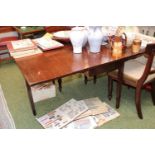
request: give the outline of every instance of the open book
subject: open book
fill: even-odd
[[[57,41],[50,39],[52,38],[45,37],[41,37],[43,38],[38,38],[33,40],[36,44],[38,46],[43,50],[47,50],[63,47],[64,45],[63,44]]]

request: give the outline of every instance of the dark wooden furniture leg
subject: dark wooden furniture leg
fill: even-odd
[[[151,88],[151,94],[153,103],[155,106],[155,80],[153,83],[152,81]]]
[[[112,98],[113,85],[113,81],[111,77],[109,75],[108,77],[108,99],[111,100]]]
[[[94,84],[96,84],[97,76],[95,75],[94,74],[93,79]]]
[[[85,74],[84,76],[84,83],[87,84],[88,80],[87,76]]]
[[[62,79],[60,79],[62,78],[58,79],[59,91],[62,92]]]
[[[136,87],[135,101],[137,113],[138,113],[138,117],[141,119],[143,119],[143,117],[141,109],[141,87]]]
[[[118,80],[116,86],[116,108],[119,108],[120,104],[121,93],[123,80],[123,73],[124,67],[124,63],[121,63],[118,70]]]
[[[26,80],[25,81],[26,85],[29,98],[31,107],[33,114],[34,115],[36,116],[37,113],[36,112],[35,106],[33,100],[32,95],[31,88],[28,84]]]

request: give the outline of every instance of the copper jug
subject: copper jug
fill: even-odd
[[[114,45],[118,46],[116,45],[121,46],[122,49],[125,49],[127,44],[127,35],[124,33],[123,32],[121,36],[118,36],[114,35],[109,37],[109,43],[112,49],[116,46]]]

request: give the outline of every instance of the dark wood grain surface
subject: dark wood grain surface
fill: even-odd
[[[142,50],[138,53],[132,53],[131,49],[128,49],[124,50],[122,56],[118,58],[112,56],[111,49],[103,46],[101,52],[95,54],[88,51],[87,48],[83,50],[82,54],[74,54],[72,48],[73,47],[69,45],[65,45],[65,47],[57,49],[54,49],[44,53],[26,57],[22,58],[15,59],[15,60],[23,75],[25,79],[30,86],[44,82],[57,79],[60,78],[70,75],[99,67],[101,67],[105,68],[105,71],[112,69],[116,65],[122,62],[123,61],[134,58],[144,53],[144,50]]]

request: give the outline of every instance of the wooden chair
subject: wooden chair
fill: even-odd
[[[134,87],[136,89],[135,94],[135,103],[138,116],[141,119],[143,119],[143,116],[141,108],[141,92],[143,87],[148,84],[151,84],[152,89],[151,90],[151,94],[153,103],[155,106],[155,68],[152,67],[153,60],[155,52],[155,44],[148,44],[145,50],[146,58],[147,59],[146,64],[144,64],[135,60],[131,60],[125,63],[124,67],[124,71],[122,73],[122,80],[120,83],[124,84],[128,86]],[[119,82],[118,75],[118,71],[120,74],[120,71],[116,70],[115,71],[108,73],[108,93],[109,101],[112,97],[113,81],[114,79],[117,83]],[[120,104],[121,92],[121,86],[116,88],[118,92],[116,96],[116,108],[119,108]]]

